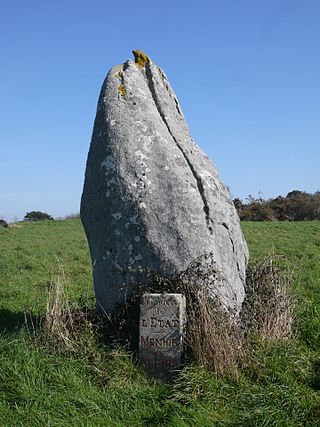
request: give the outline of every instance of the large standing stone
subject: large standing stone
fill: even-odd
[[[145,369],[151,376],[161,378],[170,378],[180,368],[183,342],[184,330],[186,319],[186,304],[185,297],[180,294],[167,294],[144,294],[141,299],[140,307],[139,346],[139,356],[140,362]]]
[[[146,280],[136,268],[140,266],[155,271],[161,275],[174,277],[199,256],[211,253],[220,278],[210,285],[208,290],[216,295],[226,307],[239,311],[244,297],[245,272],[248,254],[247,247],[240,228],[239,219],[227,189],[221,182],[215,168],[209,159],[192,140],[177,99],[163,71],[140,51],[134,51],[135,62],[131,60],[110,70],[102,86],[87,163],[81,206],[81,217],[89,243],[93,266],[94,285],[98,307],[109,315],[118,304],[124,304],[142,280]]]

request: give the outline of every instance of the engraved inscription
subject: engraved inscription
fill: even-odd
[[[140,345],[143,346],[155,346],[164,347],[175,346],[179,345],[179,342],[177,338],[168,338],[170,339],[162,338],[151,338],[148,336],[142,336],[141,334],[140,339]]]
[[[153,328],[157,327],[162,328],[173,328],[178,326],[179,324],[179,319],[163,319],[155,317],[151,317],[147,319],[141,319],[140,322],[140,327]]]
[[[147,372],[154,377],[170,378],[180,366],[181,362],[182,347],[185,319],[185,297],[180,294],[144,294],[141,299],[140,312],[140,335],[139,340],[140,358],[140,362]]]

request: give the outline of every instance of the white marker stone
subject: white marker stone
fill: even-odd
[[[186,304],[185,297],[180,294],[150,294],[142,295],[140,306],[139,346],[140,362],[148,374],[153,377],[166,379],[172,377],[180,367],[181,360],[184,330],[186,319]]]

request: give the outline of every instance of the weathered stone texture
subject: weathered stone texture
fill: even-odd
[[[212,253],[222,279],[211,288],[225,306],[238,311],[244,298],[245,271],[248,254],[247,247],[240,228],[239,219],[227,189],[221,182],[215,168],[209,159],[192,140],[178,102],[163,71],[148,59],[139,63],[129,60],[124,64],[111,69],[102,86],[87,163],[81,206],[81,217],[88,238],[93,264],[94,283],[98,307],[110,314],[117,304],[123,304],[142,278],[135,268],[142,266],[166,276],[174,276],[186,269],[190,262],[201,255]]]

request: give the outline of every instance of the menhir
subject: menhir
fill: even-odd
[[[244,295],[245,272],[248,256],[247,246],[241,230],[238,216],[227,189],[220,180],[216,169],[209,159],[192,140],[178,101],[163,71],[157,66],[141,51],[133,51],[135,59],[110,69],[101,89],[87,163],[81,205],[81,217],[88,240],[92,259],[94,284],[97,306],[103,312],[109,315],[119,306],[124,305],[139,288],[140,284],[148,281],[146,271],[152,271],[162,276],[175,278],[197,259],[205,259],[202,269],[213,263],[216,274],[214,279],[204,281],[203,286],[228,309],[235,313],[240,311]]]

